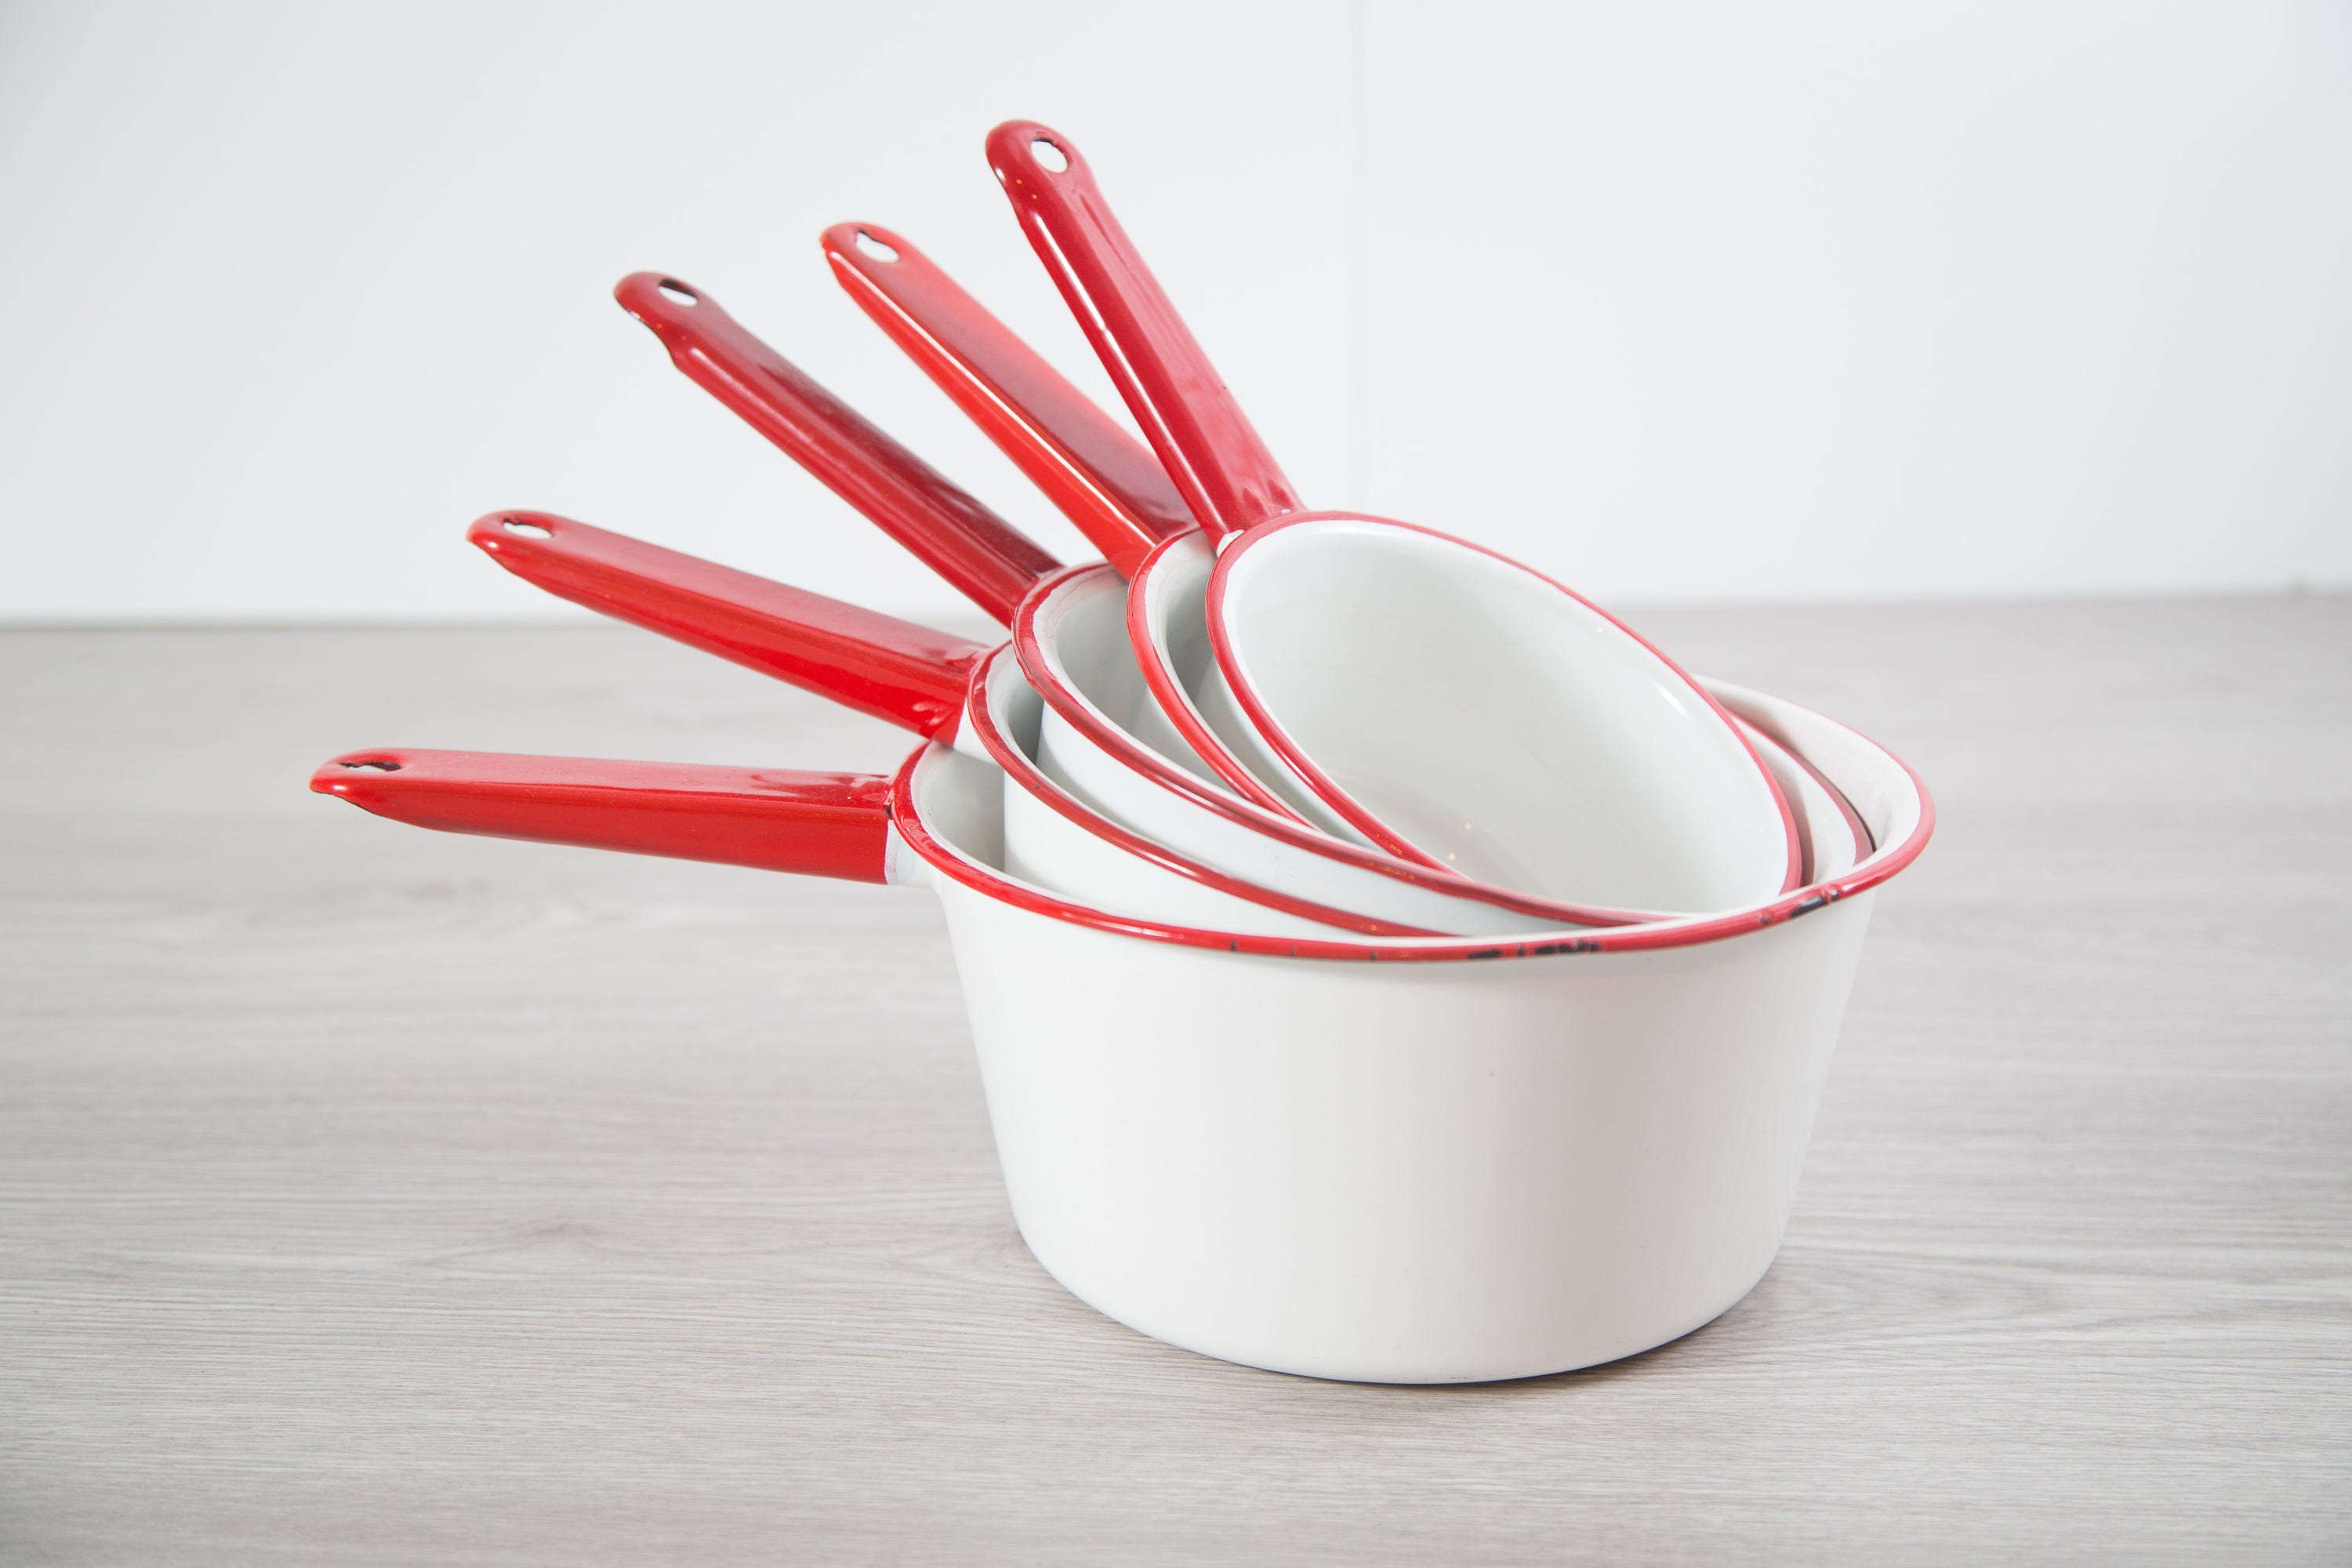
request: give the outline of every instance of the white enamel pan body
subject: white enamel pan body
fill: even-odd
[[[1012,624],[1022,670],[1045,700],[1037,757],[1046,773],[1097,811],[1183,856],[1265,889],[1430,930],[1475,934],[1541,930],[1569,924],[1612,925],[1755,904],[1777,893],[1792,879],[1774,868],[1763,891],[1724,902],[1654,909],[1564,901],[1430,867],[1320,831],[1293,816],[1244,799],[1219,781],[1184,739],[1166,726],[1128,635],[1129,592],[1115,573],[1097,565],[1065,569],[1023,603]],[[1745,768],[1757,768],[1745,742],[1734,735]]]
[[[1144,680],[1179,738],[1207,735],[1293,813],[1335,835],[1371,843],[1359,823],[1374,818],[1410,846],[1435,846],[1446,868],[1478,882],[1556,895],[1570,888],[1594,904],[1691,912],[1749,903],[1787,885],[1786,847],[1758,762],[1779,782],[1773,757],[1717,721],[1702,688],[1612,618],[1526,568],[1440,535],[1382,521],[1317,515],[1257,530],[1234,552],[1227,604],[1268,605],[1248,613],[1261,634],[1243,641],[1222,637],[1207,608],[1225,568],[1202,533],[1171,539],[1144,561],[1129,589],[1127,629]],[[1467,563],[1483,582],[1447,614],[1439,609]],[[1237,659],[1252,674],[1244,699],[1225,671]],[[1347,628],[1369,625],[1383,634],[1360,641]],[[1331,800],[1356,801],[1361,811],[1342,816]]]
[[[1005,648],[990,655],[973,685],[970,715],[957,737],[957,749],[992,760],[1009,775],[1003,793],[1006,870],[1102,910],[1192,924],[1238,923],[1233,929],[1297,934],[1341,934],[1338,927],[1392,934],[1468,934],[1491,928],[1492,907],[1440,896],[1343,863],[1311,884],[1338,902],[1319,905],[1280,885],[1269,888],[1181,852],[1110,815],[1071,773],[1074,760],[1079,773],[1106,777],[1110,793],[1126,798],[1139,792],[1134,776],[1117,769],[1075,729],[1056,721]],[[1809,877],[1832,878],[1850,868],[1867,847],[1849,805],[1778,743],[1759,733],[1752,737],[1796,812]],[[1237,861],[1258,874],[1278,878],[1290,870],[1260,840],[1217,814],[1189,807],[1179,795],[1170,804],[1180,838],[1197,837],[1218,861]],[[1417,930],[1399,915],[1417,899],[1426,907],[1411,910],[1450,924],[1436,930]],[[1377,924],[1360,901],[1392,913]],[[1044,736],[1051,724],[1058,744],[1049,755]],[[1304,865],[1320,872],[1329,862],[1309,856]],[[1523,917],[1506,930],[1530,929]]]
[[[891,780],[840,779],[823,847],[797,867],[773,844],[751,853],[709,834],[665,852],[934,886],[943,901],[1013,1213],[1034,1254],[1071,1291],[1113,1318],[1174,1344],[1248,1365],[1333,1379],[1419,1383],[1523,1377],[1611,1361],[1678,1337],[1727,1310],[1760,1279],[1778,1248],[1877,884],[1910,863],[1932,830],[1927,796],[1903,764],[1853,732],[1792,705],[1721,687],[1722,700],[1789,743],[1853,802],[1877,847],[1837,879],[1735,914],[1506,942],[1289,940],[1139,922],[1079,907],[1003,872],[1001,773],[934,744]],[[602,836],[583,819],[535,831],[526,813],[546,792],[511,791],[495,818],[413,810],[368,791],[398,786],[398,756],[354,752],[313,781],[378,812],[433,826],[644,849],[653,842],[626,823]],[[769,782],[802,800],[830,774]]]
[[[1609,1361],[1674,1339],[1719,1315],[1754,1286],[1777,1251],[1869,916],[1867,889],[1738,935],[1683,945],[1465,961],[1461,944],[1423,944],[1434,961],[1316,962],[1127,936],[1012,901],[981,879],[939,874],[1013,1214],[1038,1259],[1081,1300],[1149,1334],[1220,1358],[1304,1375],[1383,1382],[1447,1382],[1528,1376]],[[1881,844],[1846,879],[1909,859],[1927,830],[1924,798],[1899,763],[1792,706],[1717,689],[1811,746],[1826,773],[1858,799]],[[983,840],[994,815],[981,798],[960,825]],[[1586,942],[1631,938],[1654,927],[1577,933]],[[943,784],[924,818],[939,829],[949,816]]]

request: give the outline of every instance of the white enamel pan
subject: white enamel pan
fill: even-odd
[[[1039,704],[1009,657],[1000,660],[983,645],[547,512],[502,510],[475,521],[467,537],[509,572],[559,596],[751,668],[1002,767],[1017,782],[1004,795],[1008,868],[1067,898],[1124,915],[1252,932],[1331,937],[1436,935],[1442,930],[1332,906],[1251,884],[1177,854],[1103,816],[1045,775],[1033,760]],[[1001,666],[991,701],[991,668]]]
[[[1207,858],[1185,852],[1106,811],[1064,765],[1076,753],[1086,774],[1089,752],[1045,754],[1041,737],[1044,705],[1013,660],[982,645],[548,512],[507,510],[476,520],[467,538],[509,572],[557,595],[802,687],[1003,768],[1015,783],[1005,794],[1008,868],[1070,899],[1130,916],[1265,933],[1409,936],[1542,928],[1535,921],[1471,900],[1428,896],[1413,883],[1356,868],[1342,855],[1291,866],[1246,830],[1213,813],[1182,826],[1206,827]],[[1844,806],[1767,739],[1760,746],[1795,783],[1799,808],[1828,826],[1843,824]],[[1852,861],[1851,835],[1832,833],[1825,864]],[[1105,567],[1070,569],[1061,575],[1115,580]],[[1277,880],[1252,880],[1247,872],[1270,868]],[[1308,830],[1286,823],[1283,831],[1310,838]]]
[[[1207,549],[1156,459],[940,271],[907,238],[877,224],[839,224],[824,233],[824,253],[847,292],[1105,552],[1112,570],[1074,568],[1036,578],[1011,618],[1024,673],[1045,700],[1035,754],[1048,774],[1097,811],[1197,865],[1269,889],[1404,925],[1454,932],[1502,932],[1570,924],[1626,924],[1672,912],[1567,900],[1465,877],[1459,868],[1375,849],[1345,826],[1328,833],[1264,789],[1236,790],[1165,717],[1124,628],[1127,575],[1186,543]],[[1790,763],[1762,742],[1756,748],[1777,780]]]
[[[1280,877],[1301,868],[1256,835],[1212,812],[1196,817],[1172,810],[1179,835],[1199,834],[1210,858],[1192,858],[1109,815],[1067,767],[1071,750],[1049,751],[1051,710],[1006,648],[990,653],[972,685],[966,732],[981,738],[987,754],[1003,766],[1011,782],[1004,797],[1008,868],[1066,893],[1081,888],[1113,909],[1142,910],[1142,889],[1125,889],[1117,878],[1140,862],[1176,867],[1192,884],[1219,886],[1254,901],[1266,901],[1272,889],[1223,866],[1231,862]],[[1299,910],[1327,923],[1346,923],[1365,906],[1411,911],[1432,920],[1437,931],[1469,934],[1544,930],[1486,903],[1455,899],[1354,867],[1345,860],[1309,861],[1305,868],[1339,901]],[[1871,848],[1867,833],[1850,804],[1798,757],[1760,731],[1750,735],[1787,794],[1800,825],[1808,881],[1830,879],[1851,868]],[[1103,755],[1083,748],[1076,753],[1082,764]],[[1400,919],[1387,929],[1412,930]],[[1150,907],[1170,908],[1164,896]],[[1043,816],[1043,827],[1024,819]]]
[[[635,272],[615,286],[615,300],[656,336],[680,370],[1003,624],[1062,570],[1050,554],[855,411],[732,318],[707,290],[662,272]],[[889,233],[846,224],[826,232],[827,255],[855,298],[929,369],[952,363],[971,374],[944,381],[1117,566],[1129,570],[1170,531],[1191,525],[1164,474],[1109,418],[906,241]],[[902,722],[956,724],[963,704],[938,705],[977,663],[981,646],[962,643],[942,656],[962,663],[945,682],[926,676],[917,707],[878,715]],[[678,636],[679,617],[658,603],[650,616],[621,609],[619,579],[609,569],[598,573],[599,607]],[[1347,929],[1370,934],[1446,930],[1374,912],[1334,912]],[[1277,919],[1317,918],[1318,893],[1268,888],[1261,905]],[[802,652],[764,664],[787,679],[815,669]],[[888,292],[860,280],[877,254],[889,258]],[[504,525],[496,515],[477,525],[477,541],[489,546]],[[973,389],[982,385],[1013,388],[1020,402],[1003,405]],[[780,586],[741,576],[736,585],[770,595]],[[1223,921],[1254,925],[1261,917],[1225,908]],[[1216,891],[1222,872],[1209,867],[1195,884]],[[1112,900],[1108,889],[1074,887],[1072,891]],[[868,616],[858,633],[888,634]],[[891,303],[898,296],[912,300],[920,317]],[[781,611],[815,608],[804,597]],[[908,648],[918,660],[941,648]],[[531,558],[509,551],[510,567]],[[674,556],[670,564],[709,565]]]
[[[1149,730],[1142,716],[1157,710],[1126,636],[1127,590],[1115,574],[1098,567],[1067,569],[1024,600],[1013,621],[1013,645],[1027,679],[1047,705],[1038,757],[1047,773],[1105,815],[1184,855],[1255,883],[1352,908],[1391,911],[1401,920],[1439,930],[1496,933],[1571,925],[1612,926],[1672,917],[1676,913],[1567,902],[1439,869],[1334,837],[1223,789],[1137,735]],[[1751,737],[1760,756],[1771,752],[1769,740]],[[1797,882],[1805,878],[1801,833]]]
[[[1128,239],[1069,139],[1032,121],[1012,121],[990,133],[987,154],[1029,237],[1207,537],[1200,545],[1167,546],[1137,574],[1138,655],[1169,718],[1197,753],[1236,790],[1411,859],[1553,899],[1636,910],[1708,910],[1737,906],[1791,886],[1802,876],[1800,837],[1769,770],[1722,710],[1683,670],[1614,619],[1543,575],[1484,549],[1415,526],[1359,515],[1309,512]],[[1193,679],[1224,686],[1192,697],[1171,665],[1184,639],[1150,621],[1195,605],[1191,592],[1151,589],[1153,566],[1213,550],[1216,559],[1199,599],[1210,659]]]
[[[887,267],[853,245],[867,225],[828,230],[828,252],[861,302],[899,334],[936,345],[924,363],[961,367],[940,379],[964,401],[1001,409],[996,433],[1032,473],[1060,477],[1050,492],[1113,558],[1110,567],[1064,568],[1007,522],[857,414],[734,320],[707,290],[662,273],[634,273],[615,287],[616,299],[657,336],[679,368],[989,613],[1004,623],[1055,625],[1059,612],[1036,617],[1077,581],[1118,589],[1118,566],[1132,568],[1182,522],[1149,479],[1150,456],[901,237],[889,234]],[[1021,662],[1048,702],[1039,755],[1048,773],[1121,833],[1158,845],[1171,873],[1276,912],[1367,933],[1493,932],[1633,922],[1667,911],[1570,902],[1484,883],[1339,839],[1238,799],[1166,724],[1149,699],[1126,705],[1125,717],[1161,743],[1158,751],[1086,712],[1066,676],[1095,690],[1134,671],[1134,655],[1122,636],[1074,660],[1043,655],[1024,639]],[[926,641],[893,651],[881,616],[837,605],[856,623],[848,653],[904,673],[927,658],[956,667],[927,671],[889,719],[911,727],[954,721],[963,703],[948,693],[976,667],[982,647],[920,631]],[[654,549],[608,534],[656,584],[634,612],[623,605],[628,564],[607,559],[592,573],[595,606],[727,655],[751,634],[740,622],[709,637],[688,636],[680,605],[691,602],[718,613],[728,592],[798,594],[743,574],[679,600],[660,589]],[[537,582],[561,594],[562,545],[536,552],[513,528],[517,519],[586,545],[593,535],[548,514],[495,513],[477,523],[473,537],[518,573],[537,560],[550,568]],[[826,675],[813,660],[830,602],[804,595],[769,606],[786,617],[805,611],[820,636],[788,635],[782,650],[747,659],[786,678]],[[1118,901],[1109,887],[1072,883],[1072,895]],[[667,564],[683,571],[728,571],[669,552]],[[1254,924],[1252,917],[1228,908],[1220,923]],[[855,681],[835,693],[859,707]]]
[[[928,882],[943,900],[1013,1214],[1037,1259],[1079,1298],[1140,1331],[1212,1356],[1307,1376],[1403,1383],[1475,1381],[1559,1372],[1633,1353],[1685,1333],[1735,1304],[1770,1265],[1783,1228],[1877,884],[1910,864],[1932,831],[1932,806],[1907,768],[1858,735],[1791,704],[1718,687],[1727,703],[1786,741],[1855,804],[1879,847],[1826,885],[1729,914],[1524,941],[1313,942],[1126,920],[1057,898],[1003,869],[1001,773],[938,745],[920,750],[892,777],[384,750],[348,753],[318,770],[311,787],[417,826],[877,881]]]

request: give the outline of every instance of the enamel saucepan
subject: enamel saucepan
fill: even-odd
[[[1009,523],[882,431],[732,318],[708,291],[667,274],[644,271],[623,279],[614,298],[656,336],[679,369],[995,618],[1004,624],[1069,573]],[[1254,875],[1265,857],[1255,848],[1218,855],[1234,835],[1220,830],[1207,851],[1191,839],[1164,839],[1139,826],[1166,792],[1160,778],[1118,779],[1115,768],[1097,767],[1090,775],[1108,795],[1088,801],[1125,831],[1153,838],[1182,859],[1308,905],[1350,910],[1387,929],[1471,932],[1633,921],[1640,912],[1600,910],[1472,886],[1453,896],[1443,874],[1301,830],[1272,877]],[[1118,444],[1130,440],[1017,339],[903,241],[897,241],[906,273],[931,279],[918,300],[931,331],[984,355],[991,374],[1021,393],[1021,421],[1038,442],[1085,463],[1085,488],[1114,500],[1108,507],[1069,506],[1071,518],[1118,560],[1136,562],[1164,530],[1180,526],[1137,462],[1121,458]],[[1226,790],[1204,785],[1218,807],[1239,805]],[[1210,776],[1206,765],[1188,756],[1194,783]],[[1296,825],[1257,812],[1277,832]],[[1083,736],[1063,741],[1065,754],[1083,748]],[[603,592],[611,596],[618,580],[607,570]],[[1166,731],[1163,742],[1181,752],[1182,742]],[[510,564],[532,558],[509,547]],[[1131,668],[1122,644],[1113,654]],[[1252,814],[1231,819],[1246,830]]]
[[[467,538],[510,572],[559,596],[824,695],[845,705],[997,764],[1013,782],[1004,795],[1007,867],[1015,873],[1094,907],[1150,919],[1286,934],[1418,935],[1495,930],[1496,910],[1472,902],[1410,900],[1411,889],[1377,879],[1361,887],[1338,875],[1313,883],[1346,901],[1328,904],[1251,881],[1167,847],[1111,818],[1039,764],[1042,702],[1013,659],[973,642],[547,512],[502,510],[475,521]],[[1827,846],[1813,858],[1826,876],[1853,863],[1853,836],[1837,830],[1846,807],[1769,739],[1762,743],[1808,822],[1821,825]],[[1402,919],[1406,913],[1436,917],[1438,924]],[[1104,568],[1076,568],[1063,574],[1100,574]]]
[[[1570,925],[1610,926],[1672,917],[1663,913],[1565,902],[1444,871],[1333,837],[1218,788],[1138,738],[1136,714],[1153,706],[1125,634],[1126,587],[1105,568],[1066,571],[1023,603],[1013,623],[1013,646],[1030,683],[1046,705],[1038,756],[1045,772],[1105,814],[1160,843],[1249,880],[1358,907],[1368,898],[1436,929],[1500,932]]]
[[[1026,596],[1013,623],[1024,675],[1045,701],[1035,754],[1050,776],[1124,826],[1232,875],[1454,931],[1512,931],[1559,923],[1616,924],[1651,917],[1649,912],[1555,900],[1492,884],[1455,884],[1433,868],[1318,832],[1269,789],[1235,790],[1205,763],[1164,717],[1119,624],[1104,616],[1125,604],[1123,584],[1101,572],[1069,572]],[[848,223],[827,229],[823,241],[829,262],[851,296],[1072,518],[1096,517],[1087,531],[1105,548],[1119,577],[1132,576],[1153,550],[1200,536],[1156,459],[899,235],[877,225]],[[1815,780],[1806,783],[1816,807],[1853,815]],[[1758,747],[1778,781],[1793,764],[1766,742]]]
[[[312,787],[419,826],[877,881],[929,883],[943,900],[1013,1214],[1040,1263],[1083,1300],[1143,1332],[1209,1355],[1297,1374],[1374,1382],[1447,1382],[1528,1376],[1613,1360],[1681,1335],[1729,1308],[1761,1277],[1778,1247],[1877,884],[1915,859],[1933,827],[1927,796],[1902,763],[1853,732],[1793,705],[1718,686],[1720,697],[1815,765],[1858,807],[1880,847],[1832,883],[1731,914],[1520,942],[1317,942],[1126,920],[1056,898],[1001,868],[1002,774],[941,746],[923,747],[892,777],[385,750],[348,753],[319,770]]]
[[[1441,929],[1323,904],[1244,881],[1175,853],[1107,818],[1045,774],[1034,761],[1039,702],[1019,677],[1017,664],[981,644],[544,511],[501,510],[475,521],[467,538],[509,571],[550,593],[813,691],[1003,769],[1016,786],[1003,792],[1007,868],[1066,897],[1119,914],[1259,933],[1329,936],[1429,935]]]
[[[1242,799],[1212,781],[1211,770],[1163,727],[1157,748],[1134,733],[1157,709],[1137,669],[1131,646],[1114,622],[1110,637],[1063,637],[1069,600],[1125,593],[1113,567],[1064,569],[1012,526],[861,416],[733,320],[705,289],[648,271],[623,279],[615,297],[658,337],[680,368],[990,613],[1014,625],[1020,662],[1046,703],[1037,758],[1046,773],[1093,811],[1213,876],[1237,879],[1268,893],[1394,930],[1481,933],[1636,922],[1662,911],[1570,901],[1473,879],[1336,837]],[[1070,509],[1100,545],[1135,560],[1153,529],[1175,525],[1116,452],[1126,437],[1082,396],[1010,334],[895,236],[892,276],[938,279],[907,313],[938,341],[995,344],[990,374],[1022,395],[1003,400],[1029,438],[1084,458],[1089,485],[1121,499],[1118,510]]]
[[[1790,886],[1802,873],[1797,831],[1770,772],[1718,706],[1679,668],[1614,619],[1544,576],[1485,549],[1416,526],[1355,514],[1309,512],[1133,247],[1069,139],[1032,121],[1012,121],[990,133],[988,157],[1026,233],[1207,538],[1155,551],[1129,590],[1144,620],[1190,610],[1190,592],[1153,591],[1154,571],[1171,561],[1214,559],[1199,598],[1209,660],[1192,678],[1224,688],[1193,697],[1172,668],[1183,639],[1149,625],[1135,651],[1169,717],[1200,755],[1238,789],[1254,778],[1331,832],[1352,832],[1396,855],[1554,898],[1644,910],[1734,907]],[[1222,737],[1204,715],[1229,710]]]

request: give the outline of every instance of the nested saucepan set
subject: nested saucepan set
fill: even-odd
[[[614,292],[688,374],[1003,626],[992,644],[946,633],[544,511],[499,510],[474,521],[467,537],[508,570],[551,593],[821,694],[919,737],[890,776],[378,747],[322,764],[311,787],[421,827],[934,889],[942,903],[1012,1209],[1032,1253],[1072,1293],[1139,1331],[1217,1358],[1307,1376],[1393,1382],[1477,1381],[1568,1371],[1661,1344],[1717,1317],[1750,1289],[1776,1254],[1875,893],[1924,847],[1935,817],[1924,786],[1885,750],[1807,708],[1688,672],[1622,623],[1543,574],[1465,539],[1360,512],[1308,510],[1127,237],[1075,145],[1039,123],[1014,121],[989,134],[987,163],[1144,438],[1094,403],[901,235],[870,223],[835,224],[821,238],[835,280],[1103,554],[1066,566],[762,342],[699,287],[662,272],[632,273]]]

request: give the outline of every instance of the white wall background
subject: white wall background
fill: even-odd
[[[1635,595],[1894,595],[2248,588],[2352,581],[2352,5],[2075,0],[2032,4],[1902,4],[1528,7],[1464,36],[1433,7],[1376,8],[1370,37],[1368,497],[1407,516],[1445,516],[1609,592]]]
[[[2352,583],[2352,11],[2327,4],[1748,7],[1395,4],[956,6],[465,5],[394,8],[19,1],[0,9],[0,618],[18,621],[499,617],[564,613],[461,543],[466,521],[498,505],[541,506],[884,607],[945,614],[946,590],[683,378],[607,294],[625,271],[662,267],[694,281],[869,414],[1072,559],[1083,546],[834,287],[814,241],[827,222],[864,216],[903,229],[1084,383],[1110,395],[982,164],[980,137],[998,119],[1034,114],[1077,138],[1171,291],[1308,496],[1452,527],[1616,598],[1847,596],[2260,588]]]

